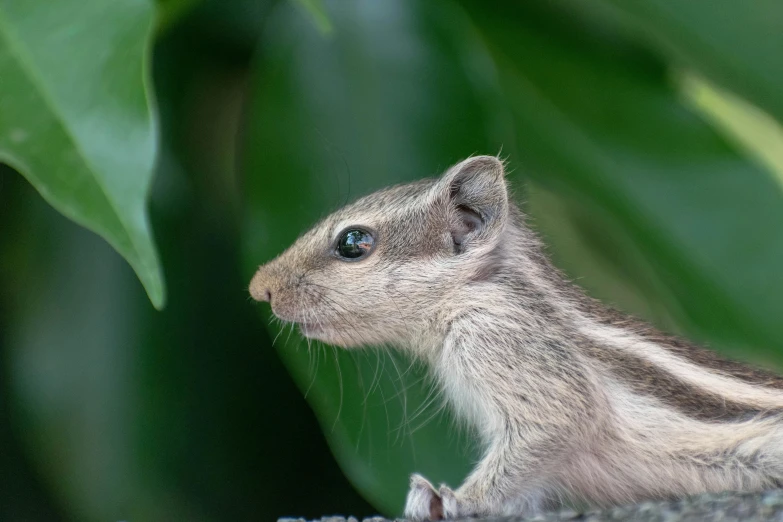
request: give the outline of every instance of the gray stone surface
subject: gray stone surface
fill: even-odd
[[[783,490],[775,490],[762,493],[727,493],[702,495],[677,501],[644,502],[639,504],[608,509],[582,512],[567,510],[529,518],[510,517],[482,519],[493,522],[564,522],[568,521],[601,522],[627,521],[642,522],[721,522],[762,521],[783,522]],[[320,518],[320,522],[359,522],[353,517],[333,517]],[[362,522],[392,522],[380,517],[365,518]],[[277,522],[308,522],[303,519],[291,518],[282,518]]]

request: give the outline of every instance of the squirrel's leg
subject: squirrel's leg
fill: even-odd
[[[414,474],[411,478],[411,487],[406,501],[405,517],[412,520],[431,520],[452,519],[469,517],[502,515],[510,505],[514,514],[532,515],[544,508],[544,503],[547,499],[542,488],[542,477],[535,476],[535,470],[540,468],[540,461],[529,456],[533,454],[525,445],[518,445],[519,441],[508,440],[495,442],[487,452],[477,468],[471,473],[462,486],[455,491],[443,484],[437,489],[420,475]]]
[[[431,483],[422,476],[418,474],[413,474],[410,479],[410,488],[406,500],[406,504],[404,512],[404,517],[409,520],[417,521],[430,520],[436,521],[444,519],[442,500],[438,492]]]
[[[442,502],[442,510],[444,519],[450,519],[479,516],[501,515],[507,511],[506,507],[513,504],[513,514],[531,516],[543,508],[546,498],[543,490],[542,477],[535,471],[541,469],[541,460],[531,457],[534,453],[527,444],[518,444],[522,441],[505,440],[493,443],[475,470],[470,474],[461,487],[454,491],[442,485],[439,491]],[[548,453],[545,448],[541,447],[535,454]]]

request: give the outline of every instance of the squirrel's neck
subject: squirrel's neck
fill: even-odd
[[[544,327],[561,328],[573,321],[574,315],[588,309],[595,313],[601,313],[603,307],[577,287],[568,282],[563,273],[553,265],[544,252],[543,245],[537,235],[523,223],[521,216],[515,212],[495,247],[476,267],[466,281],[458,290],[458,297],[451,300],[455,315],[463,316],[474,311],[502,316],[515,316],[521,321],[520,325],[529,324],[538,329]]]

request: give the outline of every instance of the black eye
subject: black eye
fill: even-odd
[[[342,233],[337,243],[336,252],[342,258],[354,260],[366,256],[372,249],[374,242],[374,238],[368,231],[360,229],[348,229]]]

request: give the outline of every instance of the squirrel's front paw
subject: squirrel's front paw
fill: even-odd
[[[442,484],[439,489],[438,494],[441,500],[441,506],[443,518],[448,519],[453,519],[466,515],[460,509],[456,494],[452,489],[447,486]]]
[[[429,481],[417,474],[412,474],[410,481],[410,489],[407,496],[404,514],[405,518],[415,521],[431,520],[435,521],[444,519],[444,506],[441,497]]]

